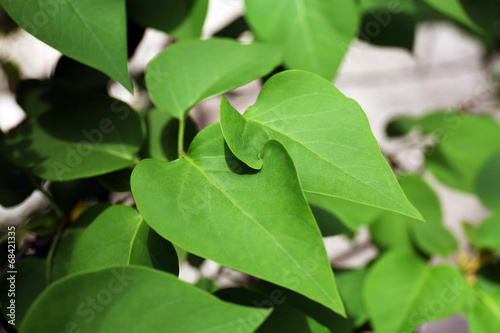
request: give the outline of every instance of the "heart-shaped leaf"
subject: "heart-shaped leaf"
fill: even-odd
[[[356,35],[359,22],[359,14],[355,1],[349,0],[297,0],[291,2],[287,0],[247,0],[245,17],[257,39],[262,41],[279,44],[286,46],[284,61],[287,68],[307,70],[322,76],[329,80],[333,79],[352,40]]]
[[[145,223],[143,217],[138,214],[136,210],[128,206],[117,205],[110,207],[100,214],[96,219],[83,233],[74,246],[68,270],[70,274],[82,271],[117,265],[142,265],[164,270],[178,276],[179,270],[179,265],[176,252],[171,243],[161,237]]]
[[[375,330],[381,333],[392,333],[411,332],[420,325],[426,322],[442,319],[452,315],[461,309],[467,296],[468,285],[464,278],[456,268],[446,265],[430,267],[409,250],[397,250],[384,255],[368,272],[363,289],[363,298]]]
[[[170,162],[147,159],[142,161],[134,170],[131,181],[133,193],[138,209],[149,225],[162,236],[190,252],[215,261],[225,266],[250,274],[296,291],[340,313],[344,311],[335,284],[320,232],[304,197],[293,162],[282,145],[275,141],[271,141],[265,145],[260,154],[264,166],[258,173],[250,169],[233,156],[225,145],[219,124],[213,124],[198,134],[190,147],[189,156]]]
[[[14,0],[0,0],[0,4],[15,21],[25,30],[39,39],[71,58],[102,71],[120,83],[128,90],[132,92],[132,83],[128,72],[127,61],[127,32],[125,4],[125,0],[111,0],[107,1],[91,0],[54,0],[42,2],[35,0],[18,1]]]
[[[492,294],[488,293],[477,287],[472,287],[471,289],[474,296],[472,303],[464,312],[469,325],[470,333],[483,333],[498,332],[500,329],[500,290],[498,290]]]
[[[57,181],[69,180],[94,176],[104,174],[135,165],[134,155],[139,151],[144,139],[144,126],[140,116],[125,104],[113,99],[106,98],[91,100],[73,105],[70,110],[57,108],[29,119],[18,128],[5,137],[2,149],[7,157],[14,163],[23,167],[32,168],[32,172],[40,178]]]
[[[39,332],[129,332],[133,333],[154,332],[198,333],[205,332],[253,332],[268,315],[270,310],[244,307],[220,301],[215,297],[197,288],[179,280],[173,275],[148,268],[136,266],[124,267],[117,267],[71,275],[56,282],[49,287],[36,299],[23,320],[20,329],[20,333]]]
[[[320,77],[311,73],[300,71],[287,71],[274,76],[266,82],[255,105],[251,106],[242,117],[223,97],[221,104],[221,127],[228,145],[232,152],[241,160],[254,169],[261,169],[262,163],[258,156],[260,149],[268,140],[273,139],[282,143],[290,154],[296,166],[306,196],[310,203],[342,216],[341,208],[348,207],[350,211],[354,211],[352,202],[392,211],[415,218],[422,219],[417,210],[408,202],[383,156],[371,130],[365,114],[356,102],[344,96],[331,83]],[[339,201],[346,201],[350,203],[337,205]]]
[[[249,45],[243,45],[233,40],[225,39],[212,39],[208,40],[189,40],[176,43],[165,50],[149,63],[146,72],[146,81],[149,93],[152,100],[158,108],[172,116],[181,119],[196,104],[209,97],[226,92],[243,85],[268,73],[281,63],[283,50],[279,47],[265,44],[254,43]]]

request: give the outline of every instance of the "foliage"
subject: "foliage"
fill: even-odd
[[[0,204],[5,207],[18,205],[35,189],[45,194],[53,209],[42,212],[16,231],[18,259],[6,269],[17,270],[16,315],[12,317],[9,272],[2,277],[0,298],[5,320],[21,332],[318,332],[358,332],[371,329],[381,333],[411,332],[420,325],[459,313],[468,320],[472,333],[493,332],[500,329],[500,283],[499,279],[500,231],[500,125],[492,116],[455,110],[439,111],[417,118],[403,115],[389,123],[386,133],[393,138],[414,135],[432,139],[425,152],[425,175],[403,171],[385,160],[361,107],[331,84],[350,45],[356,37],[376,45],[412,49],[416,24],[431,20],[447,20],[480,39],[488,51],[494,51],[498,37],[487,24],[500,19],[488,1],[441,1],[343,0],[247,0],[245,14],[207,40],[200,40],[209,0],[172,1],[74,0],[26,1],[0,0],[0,18],[8,14],[13,21],[0,25],[0,34],[10,34],[18,26],[64,54],[49,80],[14,80],[17,101],[28,117],[16,129],[0,136]],[[480,226],[464,225],[470,250],[460,249],[454,235],[444,226],[440,201],[428,180],[428,173],[450,188],[476,195],[493,213]],[[322,237],[337,234],[353,235],[366,226],[380,255],[366,266],[348,270],[332,269]],[[241,115],[223,95],[220,104],[220,121],[199,131],[189,116],[190,110],[205,99],[227,93],[258,78],[265,82],[256,103]],[[174,41],[149,63],[145,72],[131,76],[126,65],[147,28],[160,29]],[[245,274],[232,288],[219,288],[218,276],[203,278],[195,285],[179,280],[179,265],[199,266],[208,259]],[[108,96],[109,78],[133,93],[148,92],[151,104],[141,111]],[[110,192],[132,193],[134,205],[108,204]],[[236,38],[247,29],[253,34],[252,43],[240,43]],[[8,235],[1,239],[6,254],[14,243]],[[445,264],[429,265],[429,259],[437,257]],[[28,231],[36,236],[36,242],[24,240]]]

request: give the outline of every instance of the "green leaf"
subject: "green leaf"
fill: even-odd
[[[432,189],[419,175],[413,174],[407,174],[399,176],[399,182],[405,194],[413,205],[417,208],[424,218],[427,223],[422,223],[413,219],[397,214],[389,212],[380,215],[369,225],[373,242],[383,250],[399,248],[412,248],[414,244],[420,250],[429,255],[438,255],[445,256],[450,254],[458,248],[458,244],[456,240],[450,232],[442,226],[442,216],[440,204],[438,196]]]
[[[211,39],[209,40],[189,40],[176,43],[166,49],[150,62],[146,71],[146,82],[151,99],[159,109],[176,118],[181,119],[196,104],[209,97],[226,92],[243,85],[272,71],[282,61],[282,49],[276,46],[257,43],[243,45],[235,41],[227,39]]]
[[[52,272],[51,277],[53,282],[54,281],[67,275],[71,256],[74,246],[90,223],[96,219],[104,210],[111,205],[108,203],[100,203],[86,210],[77,218],[75,222],[68,227],[64,232],[58,245],[53,258],[52,267]]]
[[[395,179],[394,175],[381,153],[377,142],[373,136],[366,116],[357,103],[347,98],[330,83],[317,75],[301,71],[287,71],[275,75],[266,82],[255,105],[251,106],[242,117],[223,97],[220,113],[222,131],[230,149],[238,158],[254,169],[261,169],[262,163],[258,156],[260,149],[268,140],[273,139],[282,143],[290,154],[297,168],[303,189],[310,204],[320,207],[338,216],[344,223],[343,213],[356,212],[352,202],[395,212],[415,218],[420,219],[420,214],[407,200]],[[347,224],[357,226],[355,221]],[[363,224],[362,219],[356,223]],[[338,210],[345,207],[345,211]]]
[[[368,319],[368,315],[362,299],[362,288],[366,273],[366,268],[355,270],[343,271],[336,273],[337,284],[342,298],[345,304],[348,318],[353,320],[356,327],[363,325]]]
[[[467,284],[464,278],[456,268],[446,265],[430,267],[409,250],[398,250],[388,253],[376,262],[367,275],[363,290],[363,298],[375,330],[382,333],[389,333],[412,332],[415,328],[424,323],[449,317],[461,309],[467,295]]]
[[[24,201],[34,190],[34,186],[30,180],[27,171],[19,168],[11,164],[0,151],[0,204],[4,207],[9,207],[17,205]]]
[[[477,194],[483,203],[488,207],[492,209],[500,209],[500,151],[499,151],[489,159],[481,168],[479,172],[477,177],[475,186]]]
[[[356,35],[359,22],[359,16],[357,7],[354,0],[299,0],[291,2],[287,0],[247,0],[245,18],[258,40],[287,46],[284,61],[287,68],[292,69],[300,69],[313,72],[329,80],[333,79],[352,40]]]
[[[327,333],[332,332],[324,326],[320,324],[312,318],[296,308],[286,303],[286,297],[278,291],[276,291],[270,295],[258,292],[240,288],[228,288],[217,291],[214,295],[225,301],[245,306],[249,306],[261,308],[267,308],[274,307],[273,311],[269,317],[263,322],[255,332],[256,333],[293,332],[310,333]]]
[[[40,293],[45,289],[46,285],[45,281],[46,261],[44,258],[34,257],[26,257],[16,262],[16,274],[7,274],[3,276],[0,285],[0,300],[2,304],[2,311],[7,320],[15,319],[16,327],[21,322],[29,307]],[[12,311],[6,307],[11,305],[11,300],[15,301],[14,306],[13,317],[7,316]],[[10,287],[12,282],[15,288]],[[11,292],[15,293],[9,297]]]
[[[135,165],[134,156],[141,148],[144,137],[144,127],[139,115],[122,102],[107,98],[105,99],[90,99],[84,103],[79,103],[72,106],[71,113],[65,108],[56,107],[50,111],[29,119],[19,127],[6,136],[2,148],[6,156],[14,163],[23,167],[31,168],[33,173],[43,179],[58,181],[89,177],[104,174]]]
[[[113,0],[102,2],[98,0],[60,0],[43,3],[36,0],[28,0],[21,2],[14,0],[0,0],[0,4],[7,12],[23,29],[67,56],[101,71],[120,83],[132,93],[132,83],[128,71],[127,62],[126,13],[124,0]]]
[[[476,298],[472,306],[465,311],[465,316],[468,321],[470,333],[483,333],[496,332],[500,331],[500,290],[491,295],[477,287],[473,287],[473,291]]]
[[[153,110],[149,111],[146,117],[147,135],[147,143],[143,152],[145,156],[157,159],[172,161],[178,158],[178,140],[179,120],[170,116],[164,112],[154,108]],[[185,128],[184,145],[184,150],[187,150],[190,144],[198,131],[196,124],[192,121],[190,117],[187,117]]]
[[[460,0],[423,0],[432,7],[440,12],[477,31],[481,31],[482,29],[472,21],[460,2]]]
[[[45,290],[32,305],[20,327],[20,333],[73,331],[90,332],[165,332],[190,333],[214,331],[243,332],[253,332],[265,318],[269,314],[269,310],[247,308],[222,302],[206,292],[179,280],[173,275],[148,268],[130,266],[132,267],[118,267],[72,275],[58,281]]]
[[[437,146],[426,151],[426,164],[430,171],[444,184],[463,191],[474,193],[478,175],[483,166],[494,154],[500,150],[500,126],[495,119],[485,116],[475,116],[444,112],[446,113],[437,113],[423,118],[420,122],[425,133],[433,134],[438,140]]]
[[[129,0],[127,3],[127,11],[132,20],[144,27],[151,27],[165,32],[175,38],[181,39],[190,38],[200,38],[208,7],[208,0],[185,0],[181,1],[173,0]]]
[[[74,246],[68,270],[70,274],[82,271],[118,265],[142,265],[164,270],[178,276],[179,266],[176,253],[171,243],[161,237],[149,227],[135,209],[128,206],[116,205],[108,208],[97,217],[95,221],[85,230]]]
[[[194,140],[190,148],[189,155],[179,160],[168,162],[149,159],[143,160],[135,169],[132,175],[132,190],[138,209],[149,225],[161,235],[189,252],[215,261],[223,265],[294,290],[342,314],[343,307],[337,292],[333,276],[320,232],[304,197],[293,162],[282,145],[275,141],[268,142],[260,153],[264,166],[259,172],[252,171],[232,155],[225,145],[219,124],[214,124],[201,131]],[[311,259],[316,264],[310,265]]]
[[[481,224],[477,229],[475,234],[477,241],[475,245],[482,249],[488,249],[494,251],[498,254],[500,254],[500,237],[499,239],[500,231],[500,212],[496,212],[481,223]]]

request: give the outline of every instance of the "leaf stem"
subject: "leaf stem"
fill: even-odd
[[[53,259],[58,246],[61,239],[62,234],[69,220],[65,217],[62,217],[62,219],[59,224],[56,233],[50,246],[49,251],[47,255],[46,270],[46,284],[48,285],[51,283],[52,275],[51,276],[52,271]]]
[[[43,194],[53,209],[56,214],[57,217],[62,217],[65,215],[57,204],[53,199],[50,193],[38,182],[36,180],[32,175],[29,175],[29,178],[34,187]]]
[[[186,124],[187,114],[182,117],[181,118],[179,122],[178,139],[178,157],[181,158],[185,156],[184,147],[184,142],[185,128]]]

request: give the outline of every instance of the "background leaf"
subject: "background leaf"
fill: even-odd
[[[492,209],[500,209],[500,151],[499,151],[489,159],[481,168],[478,174],[476,181],[476,186],[475,186],[477,194],[483,203],[488,207]]]
[[[355,36],[359,21],[359,15],[355,2],[351,0],[299,0],[291,2],[287,0],[247,0],[245,18],[258,40],[287,46],[284,60],[285,66],[290,69],[300,69],[313,72],[329,80],[333,79],[352,40]]]
[[[127,90],[132,91],[132,83],[128,73],[127,60],[127,40],[125,0],[111,0],[103,2],[98,0],[60,0],[42,4],[35,0],[28,0],[21,2],[13,0],[1,0],[0,3],[7,12],[23,29],[71,58],[102,71],[123,85]]]
[[[471,19],[467,13],[459,0],[445,0],[447,1],[439,0],[423,0],[428,4],[437,10],[448,16],[469,27],[480,32],[481,28],[474,23]]]
[[[103,211],[83,233],[74,246],[69,265],[68,273],[72,274],[77,272],[118,265],[142,265],[164,270],[175,275],[179,274],[179,265],[176,252],[171,243],[161,237],[146,224],[143,218],[132,208],[128,206],[117,205],[110,207]]]
[[[247,308],[223,302],[199,289],[179,280],[174,275],[143,267],[118,267],[69,276],[53,284],[40,295],[30,309],[21,325],[20,332],[25,333],[37,331],[46,332],[81,329],[81,333],[92,332],[170,332],[189,333],[226,330],[225,331],[251,332],[268,316],[269,310]]]
[[[147,159],[142,161],[135,169],[132,175],[132,189],[139,211],[149,224],[161,235],[189,252],[215,261],[223,265],[292,289],[342,314],[343,308],[336,287],[321,235],[303,195],[293,163],[285,149],[277,141],[272,141],[263,148],[261,155],[264,161],[264,168],[259,173],[249,169],[231,154],[225,145],[219,124],[214,124],[201,131],[193,141],[187,157],[171,162]],[[312,260],[314,265],[307,264]]]
[[[2,149],[7,157],[16,164],[31,169],[33,173],[41,178],[56,181],[69,180],[99,175],[122,169],[135,164],[134,157],[142,145],[144,138],[143,124],[138,114],[132,110],[125,104],[106,97],[106,99],[87,100],[84,104],[74,104],[70,110],[55,108],[36,117],[28,120],[15,130],[5,137]]]
[[[280,47],[264,44],[255,43],[248,45],[243,45],[235,41],[227,39],[211,39],[203,41],[197,40],[182,41],[172,45],[155,57],[149,64],[146,71],[146,82],[150,96],[156,107],[176,118],[180,119],[196,104],[209,97],[226,92],[243,85],[272,71],[282,61],[282,51]]]
[[[460,310],[466,298],[468,286],[464,278],[456,268],[445,265],[430,268],[410,251],[406,250],[397,250],[387,254],[376,262],[367,275],[363,291],[363,298],[375,330],[379,332],[388,333],[410,332],[418,326],[426,322],[442,319],[452,315]]]

